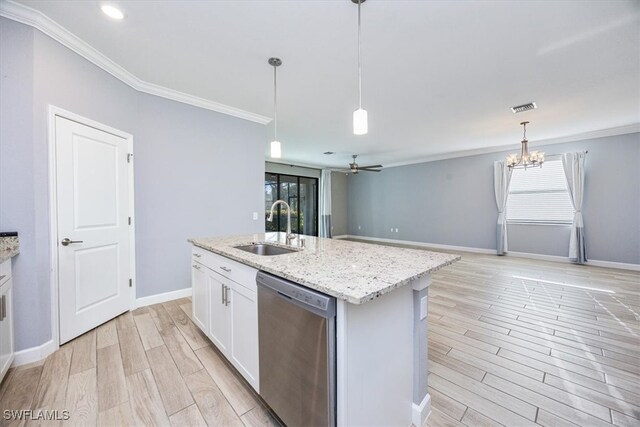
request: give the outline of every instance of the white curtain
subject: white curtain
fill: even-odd
[[[497,242],[496,247],[498,255],[505,255],[507,252],[507,234],[506,207],[508,194],[512,171],[505,163],[504,161],[496,161],[494,164],[494,188],[496,204],[498,209],[497,230]]]
[[[324,169],[321,174],[319,188],[319,237],[332,238],[331,231],[331,171]]]
[[[587,261],[586,252],[584,226],[581,209],[582,210],[584,187],[584,179],[585,173],[584,169],[585,155],[584,151],[574,153],[566,153],[562,155],[562,159],[568,190],[574,209],[574,217],[571,230],[569,249],[569,259],[576,263],[582,264]]]

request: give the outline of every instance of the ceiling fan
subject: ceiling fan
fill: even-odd
[[[354,174],[356,174],[360,171],[376,172],[380,172],[380,168],[384,167],[381,165],[359,166],[356,162],[356,158],[359,156],[354,154],[353,156],[352,154],[353,159],[353,163],[349,163],[349,170],[344,171],[346,172],[350,172]]]

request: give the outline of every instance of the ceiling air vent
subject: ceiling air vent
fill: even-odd
[[[517,106],[511,107],[512,112],[514,113],[518,113],[535,109],[537,108],[537,106],[535,102],[530,102],[532,103],[529,103]]]

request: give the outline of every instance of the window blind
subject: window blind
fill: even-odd
[[[571,224],[574,212],[566,184],[563,167],[561,160],[547,160],[541,168],[513,169],[506,209],[507,222]]]

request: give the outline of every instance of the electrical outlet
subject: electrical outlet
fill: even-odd
[[[358,226],[358,230],[361,230],[361,226],[359,224]]]
[[[253,212],[253,220],[258,220],[258,212]]]
[[[398,233],[399,229],[397,228],[395,228],[395,232]]]
[[[390,230],[392,233],[394,230],[393,226]]]
[[[421,298],[420,305],[420,320],[424,320],[427,316],[428,308],[428,297],[426,296]]]

